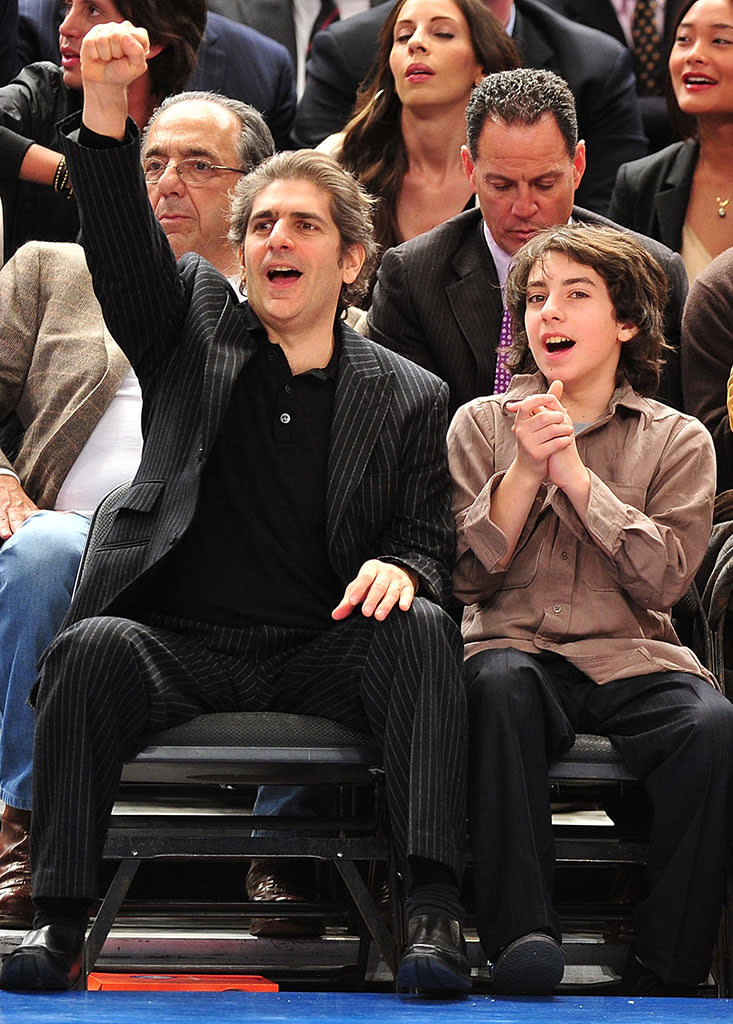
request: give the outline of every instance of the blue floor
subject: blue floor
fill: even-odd
[[[413,1024],[519,1024],[563,1024],[570,1022],[601,1024],[688,1024],[693,1018],[696,1024],[730,1024],[731,1010],[729,1000],[701,999],[690,1000],[609,998],[600,996],[511,999],[483,996],[441,1002],[408,995],[327,993],[200,993],[151,993],[101,992],[31,995],[0,992],[0,1024],[178,1024],[211,1021],[221,1024],[299,1024],[352,1021],[362,1024],[393,1024],[397,1021]]]

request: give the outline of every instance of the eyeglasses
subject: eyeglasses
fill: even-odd
[[[205,159],[197,158],[188,158],[181,161],[176,164],[156,157],[148,157],[143,162],[144,177],[147,183],[157,183],[161,178],[169,166],[173,166],[179,177],[185,183],[191,185],[203,185],[210,181],[216,171],[229,171],[240,174],[244,173],[242,169],[218,165],[214,165]]]

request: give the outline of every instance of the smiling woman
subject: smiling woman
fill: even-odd
[[[24,68],[13,82],[0,89],[0,159],[3,169],[0,192],[5,222],[5,260],[26,240],[74,241],[79,229],[77,210],[65,164],[59,153],[57,123],[82,107],[80,54],[81,41],[93,25],[128,20],[148,30],[152,45],[148,73],[133,84],[130,94],[130,113],[140,128],[146,123],[153,110],[165,96],[181,90],[193,70],[206,21],[206,0],[63,0],[64,16],[59,29],[60,68],[48,62],[33,63]]]
[[[465,110],[473,88],[487,73],[520,66],[518,53],[500,23],[480,0],[398,0],[381,29],[378,55],[357,100],[355,114],[343,133],[326,140],[320,147],[334,155],[378,200],[375,218],[376,237],[383,250],[426,231],[463,210],[473,199],[473,191],[461,168],[460,147],[465,141]]]
[[[733,244],[733,48],[733,2],[729,0],[689,0],[680,11],[668,68],[667,96],[670,113],[684,140],[655,154],[620,167],[609,213],[610,218],[659,240],[682,254],[690,281],[718,255]]]

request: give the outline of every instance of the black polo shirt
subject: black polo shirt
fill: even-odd
[[[241,627],[257,623],[321,629],[331,624],[330,612],[338,604],[347,581],[340,581],[331,567],[326,543],[326,497],[329,444],[340,345],[338,339],[328,367],[293,375],[281,346],[271,343],[254,313],[245,303],[239,309],[256,341],[256,352],[238,376],[217,437],[203,471],[199,497],[193,521],[177,547],[162,560],[146,581],[140,598],[148,609],[202,621]]]

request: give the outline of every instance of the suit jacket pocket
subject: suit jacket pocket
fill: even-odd
[[[157,508],[165,487],[165,480],[150,480],[132,483],[121,497],[108,533],[99,548],[122,547],[147,542],[150,538]]]

